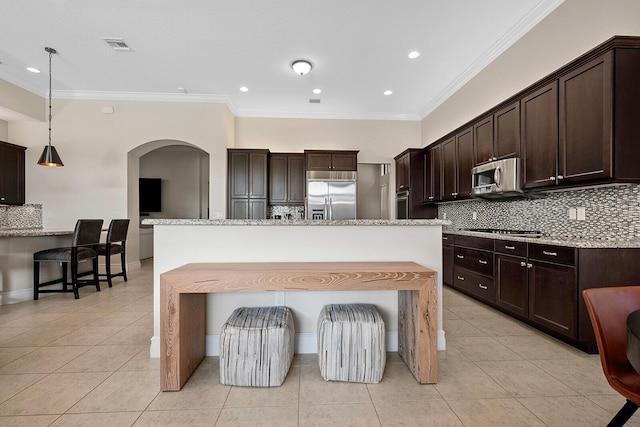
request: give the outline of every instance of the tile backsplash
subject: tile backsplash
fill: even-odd
[[[304,206],[294,205],[296,206],[278,205],[269,206],[269,210],[268,219],[304,219]]]
[[[450,220],[453,228],[486,228],[535,230],[551,236],[592,239],[625,239],[640,238],[640,185],[634,184],[558,191],[540,194],[541,198],[533,199],[495,200],[489,201],[477,199],[466,201],[442,203],[438,205],[438,218]],[[569,208],[585,208],[585,220],[569,219]]]
[[[8,205],[0,206],[0,229],[21,229],[42,228],[43,226],[42,213],[42,204],[27,204],[20,206],[12,206]]]

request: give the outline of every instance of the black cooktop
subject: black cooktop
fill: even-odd
[[[537,237],[541,237],[542,233],[538,231],[528,230],[508,230],[502,229],[480,228],[466,228],[461,231],[479,232],[495,234],[500,234],[520,236]]]

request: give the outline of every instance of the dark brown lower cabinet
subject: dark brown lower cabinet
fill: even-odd
[[[443,238],[443,283],[449,285],[453,285],[453,271],[454,249],[452,242],[453,236],[443,235],[442,240]]]
[[[534,323],[573,339],[577,339],[577,291],[576,268],[572,266],[566,266],[537,261],[530,261],[529,275],[529,317]]]
[[[526,258],[508,256],[496,254],[496,304],[506,311],[519,317],[527,318],[529,311],[529,297],[528,274],[527,262]]]

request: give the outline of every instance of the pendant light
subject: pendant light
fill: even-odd
[[[52,90],[51,85],[52,77],[51,67],[52,59],[52,55],[58,52],[54,49],[49,47],[45,47],[45,51],[49,53],[49,111],[48,122],[49,126],[48,131],[48,143],[38,161],[37,164],[44,166],[57,167],[64,166],[55,148],[51,143],[51,125],[52,117],[51,108]]]

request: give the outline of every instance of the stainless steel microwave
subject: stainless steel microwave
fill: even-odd
[[[487,198],[494,198],[518,196],[523,194],[522,185],[521,162],[521,158],[510,158],[495,161],[474,167],[472,170],[472,195],[476,197]]]

